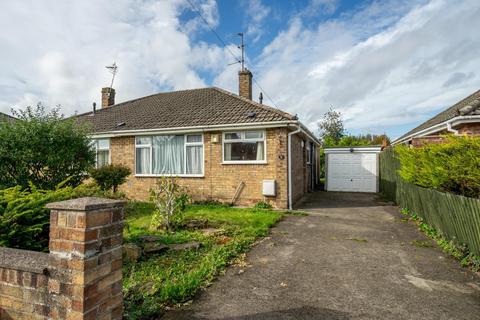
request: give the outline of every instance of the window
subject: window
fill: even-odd
[[[97,168],[101,167],[110,163],[110,139],[106,138],[108,139],[97,139],[93,140],[92,144],[95,151],[96,157],[96,166]]]
[[[224,134],[223,145],[223,161],[226,163],[230,162],[234,163],[238,162],[243,163],[264,163],[266,159],[265,150],[265,131],[240,131],[238,132],[229,132]]]
[[[166,135],[143,137],[136,137],[136,164],[135,166],[137,175],[203,175],[203,136],[200,134],[191,134],[187,135]]]
[[[311,164],[312,156],[311,148],[311,144],[310,142],[306,142],[307,159],[307,164]]]

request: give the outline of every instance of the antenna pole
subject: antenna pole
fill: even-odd
[[[241,71],[243,71],[245,70],[244,65],[244,51],[245,47],[244,42],[244,36],[243,32],[238,33],[238,34],[241,38],[241,45],[237,47],[240,49],[241,49]]]
[[[113,84],[117,71],[118,67],[115,62],[110,66],[106,66],[107,69],[112,73],[112,77],[111,84],[109,88],[110,88],[110,92],[112,87],[113,89]]]

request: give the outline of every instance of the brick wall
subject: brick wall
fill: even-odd
[[[459,134],[473,136],[480,136],[480,123],[470,123],[462,125],[458,128],[455,128],[459,130]]]
[[[93,319],[122,319],[122,242],[124,201],[94,198],[83,198],[50,204],[46,207],[51,208],[49,254],[5,248],[0,248],[0,319],[54,319],[88,320]]]
[[[307,156],[307,152],[305,146],[302,146],[303,137],[299,135],[294,135],[292,138],[292,199],[294,203],[300,200],[307,191],[308,185],[308,174],[306,160]]]
[[[47,267],[48,269],[48,255],[49,254],[8,248],[0,248],[0,319],[27,319],[40,320],[47,319],[49,312]]]
[[[287,208],[288,197],[287,192],[287,128],[266,129],[267,164],[222,164],[222,153],[221,132],[210,132],[204,133],[204,177],[184,177],[178,178],[178,182],[187,188],[194,200],[215,200],[223,202],[231,202],[237,188],[241,182],[246,183],[235,204],[249,206],[259,201],[265,200],[277,208]],[[127,166],[135,173],[135,141],[134,137],[117,137],[111,139],[111,162],[115,164],[122,164]],[[150,189],[154,184],[157,177],[136,177],[132,174],[121,188],[130,198],[141,200],[148,199]],[[262,192],[262,183],[263,179],[272,179],[277,181],[277,197],[263,197]],[[211,141],[212,135],[216,135],[221,139],[216,143]]]
[[[413,147],[420,147],[426,144],[433,143],[442,143],[445,141],[445,137],[436,135],[434,136],[429,136],[414,138],[412,138],[411,145],[412,143]]]

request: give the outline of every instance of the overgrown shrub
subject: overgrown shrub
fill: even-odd
[[[126,182],[126,178],[131,174],[131,170],[127,167],[122,165],[117,165],[111,164],[90,170],[90,174],[91,176],[102,190],[107,191],[113,190],[113,193],[117,193],[117,187]]]
[[[3,122],[0,126],[0,187],[5,188],[19,185],[23,188],[29,188],[31,184],[41,189],[55,189],[58,184],[68,179],[67,185],[76,186],[80,184],[88,170],[95,163],[95,155],[90,145],[90,140],[88,136],[88,128],[72,121],[64,119],[57,107],[49,112],[40,104],[35,108],[29,107],[15,114],[19,120]]]
[[[447,136],[447,143],[435,144],[428,144],[419,148],[409,148],[405,146],[400,146],[395,148],[400,160],[401,166],[399,172],[400,176],[407,181],[423,187],[435,189],[444,192],[448,192],[469,197],[480,198],[480,138],[476,137],[461,137]]]
[[[260,201],[258,202],[254,205],[254,209],[268,210],[272,209],[272,205],[264,201]]]
[[[38,251],[48,251],[49,231],[49,216],[50,210],[46,209],[45,205],[52,202],[59,201],[86,196],[91,196],[98,193],[98,188],[93,185],[82,185],[75,188],[70,186],[58,188],[54,190],[41,190],[36,188],[32,185],[29,190],[26,189],[22,190],[20,186],[0,190],[0,246]]]
[[[175,177],[164,177],[158,179],[155,185],[150,191],[151,198],[156,208],[153,214],[150,227],[153,229],[157,229],[164,228],[168,231],[175,229],[181,222],[186,205],[190,200],[185,188],[176,183]]]

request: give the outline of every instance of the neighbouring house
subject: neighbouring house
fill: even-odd
[[[457,135],[480,136],[480,90],[479,90],[423,123],[402,136],[393,141],[392,144],[406,144],[414,146],[420,146],[425,143],[438,143],[444,140],[444,135],[449,133]]]
[[[0,112],[0,124],[5,121],[14,121],[18,119],[7,114]]]
[[[163,176],[176,176],[179,183],[187,188],[194,200],[212,200],[243,205],[250,205],[263,200],[278,208],[288,208],[301,199],[304,194],[314,189],[318,181],[318,140],[295,116],[277,109],[252,101],[252,74],[249,70],[239,71],[239,96],[215,87],[160,93],[121,103],[115,104],[115,90],[111,88],[102,88],[102,109],[75,116],[82,122],[92,125],[98,167],[107,163],[124,165],[132,169],[132,174],[122,188],[129,198],[147,200],[150,188],[154,185],[156,178]]]

